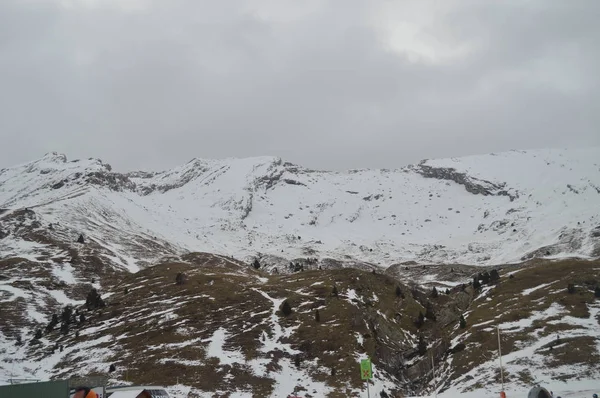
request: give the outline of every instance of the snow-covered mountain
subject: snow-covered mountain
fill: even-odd
[[[567,257],[600,258],[600,147],[575,150],[541,150],[426,161],[396,170],[313,171],[272,158],[195,160],[167,172],[116,173],[99,159],[70,161],[54,152],[34,162],[0,170],[0,384],[12,377],[45,378],[93,372],[107,373],[112,382],[153,382],[168,385],[176,398],[237,391],[238,396],[279,396],[299,390],[314,396],[356,396],[362,386],[355,369],[358,359],[371,354],[377,374],[372,392],[429,393],[436,384],[443,397],[498,395],[499,387],[494,326],[501,324],[508,391],[518,394],[534,381],[554,383],[556,391],[568,391],[562,380],[579,391],[589,390],[600,376],[596,367],[600,352],[598,292],[598,261],[554,260]],[[474,275],[497,264],[501,279],[478,290],[468,286]],[[94,287],[108,303],[106,309],[87,309],[84,300]],[[75,306],[84,319],[74,318],[63,332],[60,322],[66,304]],[[284,318],[277,307],[286,299],[292,303],[294,314]],[[434,357],[438,373],[437,384],[432,379],[430,355]],[[414,325],[419,312],[429,313],[421,328]],[[190,278],[181,286],[174,283],[178,271]],[[427,346],[424,354],[417,351],[420,334]],[[468,326],[461,330],[458,320],[463,315]],[[50,327],[53,313],[59,315],[59,322]],[[314,323],[317,308],[323,321]],[[249,265],[257,257],[258,271]],[[216,370],[221,378],[206,377]],[[433,285],[441,295],[432,297]],[[576,293],[566,292],[571,283]],[[331,293],[335,284],[340,296]]]
[[[334,172],[309,170],[272,157],[214,160],[195,159],[182,166],[163,172],[117,173],[98,159],[68,161],[64,155],[52,153],[30,163],[0,170],[0,250],[4,256],[34,256],[45,248],[43,244],[24,243],[10,218],[17,209],[34,211],[31,221],[43,229],[52,224],[54,232],[75,241],[81,232],[87,240],[105,248],[101,257],[125,269],[135,271],[165,256],[177,256],[192,251],[212,252],[247,260],[259,254],[267,258],[327,258],[359,261],[384,266],[399,262],[489,264],[517,262],[534,257],[578,256],[600,257],[600,147],[583,149],[518,151],[453,159],[430,160],[395,170],[357,170]]]

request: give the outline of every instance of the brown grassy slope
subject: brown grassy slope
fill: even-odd
[[[287,318],[277,311],[277,322],[292,333],[280,342],[300,351],[300,367],[305,368],[314,379],[324,381],[336,388],[337,393],[331,396],[346,396],[348,386],[357,388],[361,385],[355,354],[370,354],[376,363],[393,371],[398,369],[397,359],[404,352],[413,348],[415,328],[411,320],[423,308],[407,293],[404,299],[396,297],[396,281],[386,276],[352,269],[301,272],[291,275],[266,275],[223,257],[198,254],[193,257],[195,264],[173,263],[156,266],[128,276],[114,288],[107,308],[90,313],[77,339],[71,335],[57,338],[64,344],[75,347],[90,344],[95,351],[110,347],[114,354],[100,360],[104,367],[95,370],[106,371],[110,362],[118,366],[113,379],[127,379],[140,383],[172,385],[177,381],[207,391],[236,387],[250,389],[258,396],[266,396],[273,388],[272,379],[251,373],[249,366],[241,364],[220,365],[218,359],[207,357],[206,348],[209,339],[217,329],[223,328],[230,333],[225,348],[241,352],[247,360],[260,359],[268,363],[268,368],[277,371],[282,357],[295,361],[295,356],[282,351],[260,352],[262,334],[272,335],[274,326],[271,322],[273,303],[260,292],[274,298],[287,299],[294,312]],[[70,375],[84,353],[75,351],[58,366],[64,370],[58,376]],[[187,278],[183,285],[176,285],[175,279],[178,272],[184,272]],[[356,303],[344,298],[351,288],[356,292]],[[95,343],[103,336],[112,336],[109,341]],[[338,297],[331,295],[334,284],[338,290]],[[320,322],[316,322],[315,313],[319,308]],[[362,336],[364,343],[360,347],[357,336]],[[333,368],[336,376],[330,376]]]
[[[456,324],[449,327],[445,332],[466,345],[467,349],[454,355],[449,380],[454,380],[479,365],[496,357],[498,343],[494,327],[499,324],[504,325],[526,319],[537,313],[547,310],[553,305],[557,305],[564,310],[560,315],[547,317],[533,321],[530,326],[502,331],[502,345],[503,355],[507,355],[533,343],[543,337],[553,335],[561,336],[561,332],[582,328],[572,322],[567,322],[565,317],[569,316],[582,319],[590,319],[590,306],[597,305],[593,290],[600,282],[600,261],[569,260],[556,261],[537,261],[529,263],[510,278],[508,273],[501,274],[501,281],[485,294],[481,295],[471,304],[470,311],[466,317],[468,325],[465,330],[458,329]],[[573,377],[585,377],[592,373],[600,361],[600,353],[597,348],[600,342],[597,338],[583,335],[569,339],[564,339],[554,348],[547,347],[539,352],[544,358],[544,364],[549,368],[561,365],[580,365],[585,370],[572,375],[560,376],[566,379]],[[518,374],[504,374],[509,382],[513,381],[527,383],[531,382],[529,371]],[[572,294],[567,292],[568,283],[576,284],[576,292]],[[523,293],[538,286],[541,288],[524,295]],[[522,358],[519,363],[527,362],[528,358]],[[539,364],[532,361],[530,365],[534,367]],[[600,320],[596,321],[600,329]]]

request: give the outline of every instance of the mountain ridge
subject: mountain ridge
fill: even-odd
[[[7,209],[0,217],[6,217],[11,209],[41,209],[39,223],[50,223],[60,219],[86,235],[95,236],[94,226],[105,229],[107,221],[118,227],[107,246],[134,239],[139,234],[173,246],[172,254],[202,251],[232,255],[247,260],[259,256],[279,256],[285,259],[313,256],[363,261],[384,266],[401,262],[487,264],[517,262],[536,257],[569,256],[600,257],[600,243],[596,237],[600,222],[600,212],[592,205],[600,196],[600,147],[575,150],[515,151],[497,154],[425,161],[395,170],[357,170],[346,172],[312,171],[274,157],[262,157],[210,161],[194,159],[182,166],[162,172],[115,173],[110,166],[97,159],[68,162],[65,156],[53,152],[36,161],[0,171],[0,208]],[[106,240],[106,236],[97,233],[96,240]]]

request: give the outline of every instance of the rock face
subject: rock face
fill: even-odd
[[[452,181],[463,186],[469,192],[476,195],[507,196],[512,201],[518,198],[518,193],[511,194],[506,188],[506,183],[493,183],[489,181],[482,180],[469,176],[465,173],[458,172],[453,168],[445,168],[429,166],[423,161],[413,170],[427,178],[432,178],[440,180],[445,180]]]

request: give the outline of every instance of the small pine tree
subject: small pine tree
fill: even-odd
[[[332,377],[335,377],[336,375],[336,369],[332,366],[330,369],[330,373]]]
[[[62,323],[61,324],[61,329],[60,329],[63,334],[68,334],[69,330],[69,324],[64,322]]]
[[[595,290],[594,294],[596,298],[600,298],[600,286],[596,286],[595,289]]]
[[[568,286],[568,293],[573,294],[575,293],[575,285],[573,283],[569,283]]]
[[[475,290],[479,290],[481,288],[481,284],[478,276],[476,276],[473,278],[473,282],[472,285]]]
[[[21,346],[23,344],[22,341],[21,335],[19,335],[21,334],[17,335],[16,341],[16,345],[19,346]]]
[[[461,329],[465,329],[466,327],[466,320],[462,314],[459,321],[460,327]]]
[[[297,354],[294,358],[294,363],[297,368],[299,368],[301,363],[301,359],[299,354]]]
[[[116,371],[116,366],[113,364],[111,364],[109,368],[109,373],[111,373],[115,371]]]
[[[438,296],[438,292],[435,286],[434,286],[432,290],[431,297],[433,298],[437,298]]]
[[[258,270],[259,269],[261,268],[261,265],[258,259],[256,257],[255,259],[252,265],[253,265],[254,268]]]
[[[320,321],[320,313],[318,309],[317,309],[315,313],[315,320],[318,324]]]
[[[432,321],[436,321],[436,318],[435,313],[434,313],[432,304],[429,302],[427,302],[426,309],[425,317],[430,320]]]
[[[176,276],[176,285],[183,285],[185,282],[185,274],[180,272]]]
[[[83,324],[84,323],[86,319],[84,314],[80,314],[79,319],[79,324]]]
[[[87,311],[99,308],[104,308],[105,304],[103,300],[98,292],[94,287],[88,294],[86,300],[86,308],[89,310]]]
[[[84,234],[80,234],[77,240],[78,243],[84,244],[85,242],[83,235]]]
[[[332,290],[332,294],[334,297],[338,297],[338,290],[336,285],[334,285]]]
[[[425,342],[423,334],[420,334],[419,339],[419,341],[417,347],[419,355],[424,355],[427,351],[427,343]]]
[[[448,287],[445,292],[446,295],[450,295],[451,292],[450,291]]]
[[[489,272],[488,273],[487,271],[480,275],[480,276],[482,284],[487,285],[491,284],[490,283],[491,278]]]
[[[68,306],[65,306],[61,315],[61,322],[68,325],[70,324],[73,316],[73,309],[70,305],[66,305]]]
[[[418,316],[414,323],[415,323],[416,327],[420,329],[424,324],[425,320],[425,318],[422,312],[420,311]]]
[[[490,281],[491,283],[495,283],[499,281],[500,277],[498,271],[495,269],[493,269],[490,273]]]
[[[37,329],[34,336],[34,339],[37,340],[41,339],[43,335],[41,329]]]
[[[53,330],[59,322],[58,316],[57,314],[53,314],[49,323],[46,327],[46,329],[47,333]]]
[[[403,293],[400,287],[401,286],[396,286],[396,288],[395,292],[397,297],[402,297],[403,295]]]
[[[288,316],[292,313],[292,309],[291,306],[287,300],[285,300],[282,305],[281,308],[283,315],[287,317]]]
[[[77,332],[76,330],[75,337],[77,339],[78,339],[80,335],[78,330]]]

